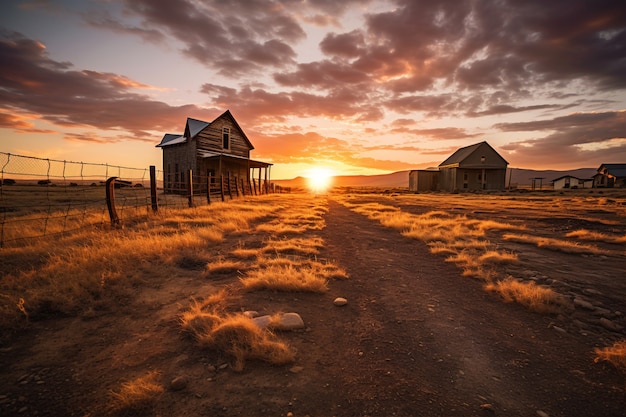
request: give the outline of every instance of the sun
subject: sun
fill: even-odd
[[[315,192],[323,192],[329,189],[332,185],[334,174],[333,170],[329,168],[323,167],[315,167],[309,170],[306,176],[308,180],[308,185],[311,190]]]

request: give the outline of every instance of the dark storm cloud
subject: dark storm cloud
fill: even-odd
[[[143,19],[142,27],[149,28],[174,37],[182,46],[185,54],[208,66],[216,68],[224,75],[235,76],[252,72],[264,67],[282,67],[295,63],[296,54],[290,45],[303,39],[306,35],[296,20],[278,1],[235,0],[231,1],[218,0],[202,2],[187,0],[127,0],[126,4],[129,11]],[[116,30],[115,26],[111,24],[110,28]],[[128,27],[121,30],[129,31]]]
[[[11,62],[11,66],[5,66],[0,73],[0,110],[4,113],[3,126],[23,131],[28,129],[27,119],[42,119],[64,128],[81,127],[91,127],[104,130],[121,130],[125,132],[128,139],[143,139],[149,130],[168,131],[191,113],[205,113],[193,105],[173,107],[163,102],[151,100],[148,96],[136,93],[135,90],[149,89],[149,86],[120,75],[87,70],[73,70],[70,63],[56,62],[48,57],[44,45],[36,41],[28,39],[17,33],[1,32],[0,37],[0,62]]]

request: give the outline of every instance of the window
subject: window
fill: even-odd
[[[223,132],[222,136],[223,142],[223,149],[229,149],[230,147],[230,128],[223,128]]]

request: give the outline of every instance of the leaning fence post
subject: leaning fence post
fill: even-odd
[[[150,167],[150,184],[151,204],[153,212],[157,212],[158,210],[157,186],[156,179],[156,167],[152,165]]]
[[[224,201],[224,178],[222,174],[220,177],[220,187],[221,199],[223,203]]]
[[[189,169],[188,176],[187,189],[188,201],[188,205],[189,207],[193,207],[193,180],[192,182],[193,171]]]
[[[110,177],[106,182],[106,197],[107,205],[111,223],[112,225],[116,225],[120,223],[120,220],[117,214],[115,206],[115,194],[114,189],[116,177]]]

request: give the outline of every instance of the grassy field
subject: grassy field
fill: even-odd
[[[395,229],[407,238],[425,242],[433,254],[459,266],[460,279],[468,277],[480,280],[487,291],[497,294],[505,301],[518,303],[542,314],[558,314],[573,308],[572,297],[525,277],[520,272],[536,267],[523,248],[527,247],[547,253],[602,257],[623,262],[626,252],[626,196],[598,194],[476,195],[347,193],[335,192],[327,196],[313,196],[309,194],[273,195],[240,199],[197,208],[173,209],[160,214],[146,213],[144,220],[119,227],[77,227],[75,231],[55,238],[34,240],[22,245],[0,249],[0,329],[5,342],[28,327],[30,322],[58,317],[88,317],[99,312],[122,309],[143,288],[149,286],[148,277],[174,275],[182,268],[199,267],[208,279],[237,271],[241,285],[225,287],[221,292],[194,301],[180,319],[180,327],[202,346],[223,351],[234,359],[235,369],[243,369],[247,359],[259,359],[278,365],[293,360],[294,351],[276,335],[254,326],[245,314],[228,312],[228,303],[242,292],[265,290],[316,294],[328,291],[328,281],[349,278],[341,266],[316,257],[325,242],[315,233],[325,227],[323,219],[331,199],[387,227]],[[161,393],[162,388],[154,385],[154,373],[126,383],[114,394],[113,406],[125,410]],[[597,350],[597,360],[607,360],[623,369],[625,359],[624,340]],[[547,219],[557,225],[567,222],[568,228],[535,228],[536,223]],[[263,245],[246,245],[246,235],[263,234]],[[95,218],[88,215],[78,222],[77,226],[93,226]],[[23,204],[19,214],[28,220],[27,204]]]

